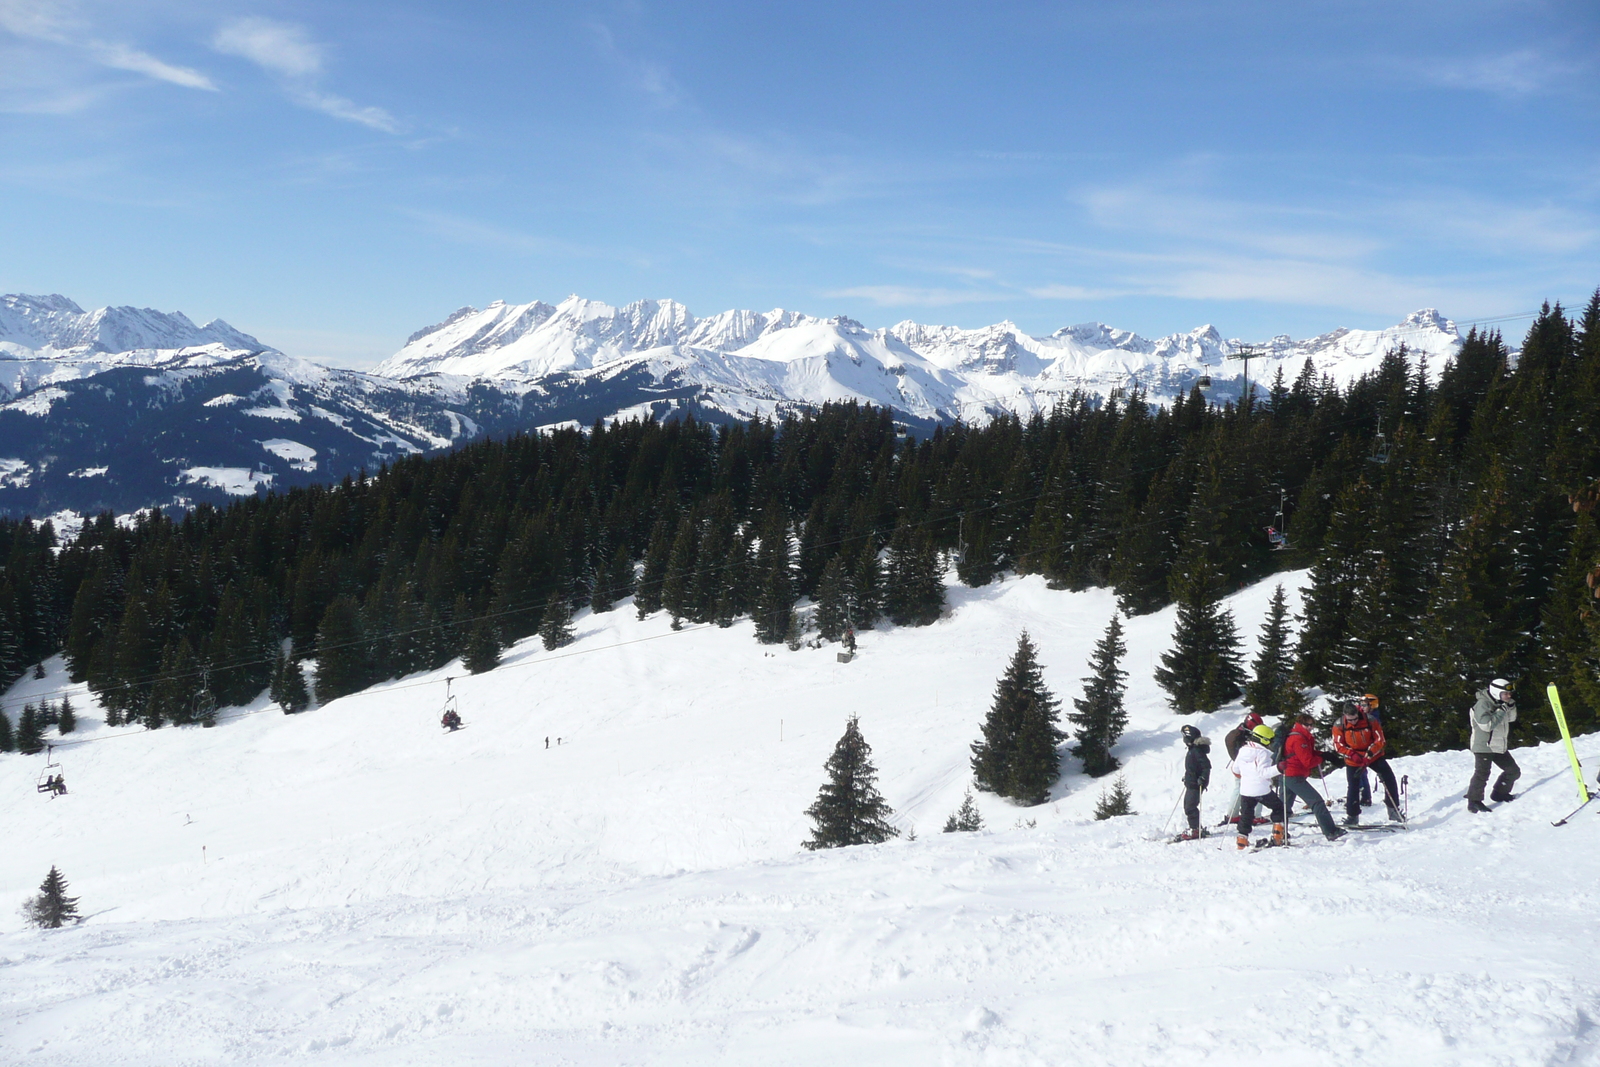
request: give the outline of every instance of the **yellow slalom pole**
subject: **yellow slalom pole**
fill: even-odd
[[[1557,686],[1552,682],[1547,688],[1547,695],[1566,747],[1575,777],[1577,779],[1580,797],[1586,803],[1591,799],[1566,721]]]

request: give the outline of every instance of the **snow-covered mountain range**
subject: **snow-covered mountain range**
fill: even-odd
[[[1079,390],[1095,395],[1140,388],[1156,403],[1169,400],[1205,377],[1217,402],[1242,395],[1242,344],[1209,326],[1152,340],[1094,322],[1032,337],[1009,321],[974,330],[909,322],[872,330],[847,317],[819,318],[791,311],[728,311],[700,319],[676,301],[639,301],[620,308],[585,299],[467,308],[413,334],[401,350],[369,373],[327,367],[283,353],[217,319],[199,327],[181,314],[119,306],[86,312],[64,296],[0,296],[0,515],[193,504],[339,478],[404,455],[443,449],[484,434],[617,418],[690,414],[715,421],[767,416],[831,401],[857,401],[887,407],[912,428],[1045,410]],[[1319,373],[1347,383],[1374,369],[1385,353],[1403,344],[1439,368],[1461,344],[1454,323],[1428,308],[1383,331],[1344,330],[1297,342],[1284,335],[1254,346],[1250,380],[1293,379],[1310,359]]]
[[[1243,363],[1228,359],[1245,347],[1209,326],[1152,340],[1098,323],[1067,327],[1045,337],[1031,336],[1009,321],[974,330],[906,322],[875,330],[845,317],[822,319],[779,309],[768,312],[726,311],[702,320],[674,301],[641,301],[619,308],[574,296],[556,306],[540,302],[461,309],[438,325],[419,331],[374,373],[403,381],[490,381],[514,391],[533,390],[554,379],[600,379],[641,370],[660,383],[693,383],[701,388],[700,403],[732,415],[771,414],[787,405],[854,399],[890,407],[920,422],[981,421],[1001,411],[1028,412],[1049,408],[1076,389],[1098,394],[1140,388],[1157,400],[1169,399],[1208,376],[1218,398],[1237,397],[1243,390]],[[1339,330],[1301,342],[1284,335],[1251,347],[1262,354],[1251,371],[1254,381],[1269,380],[1280,368],[1291,381],[1307,360],[1342,382],[1374,370],[1384,353],[1403,344],[1437,364],[1452,355],[1461,341],[1452,321],[1427,308],[1384,331]]]

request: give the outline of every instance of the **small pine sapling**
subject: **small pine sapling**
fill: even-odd
[[[876,789],[876,767],[871,762],[871,749],[859,730],[858,718],[852,715],[833,753],[824,765],[829,779],[821,788],[815,803],[805,811],[815,824],[811,839],[802,844],[809,850],[885,842],[899,833],[888,821],[892,811]]]
[[[45,667],[42,661],[35,664],[33,671],[33,678],[36,680],[43,680],[47,676]]]
[[[977,832],[983,828],[983,821],[969,789],[966,793],[962,804],[947,820],[943,828],[944,833],[961,832]]]
[[[24,906],[24,915],[29,923],[40,928],[57,929],[69,922],[81,921],[77,911],[78,898],[67,896],[68,883],[56,867],[52,866],[46,878],[41,884],[39,894],[27,901]]]
[[[1128,788],[1124,776],[1119,775],[1108,789],[1103,787],[1096,804],[1094,813],[1096,820],[1104,820],[1115,817],[1137,814],[1131,807],[1131,793]]]

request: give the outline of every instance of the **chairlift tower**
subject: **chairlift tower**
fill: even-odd
[[[1240,360],[1243,364],[1243,384],[1241,394],[1241,406],[1244,402],[1247,396],[1253,401],[1253,392],[1248,375],[1249,361],[1253,358],[1263,358],[1266,354],[1259,351],[1251,344],[1241,344],[1238,352],[1226,354],[1224,358],[1230,360]]]

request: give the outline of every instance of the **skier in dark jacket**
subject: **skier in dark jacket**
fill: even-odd
[[[1296,797],[1304,801],[1312,813],[1325,837],[1331,841],[1347,835],[1348,831],[1337,827],[1323,799],[1307,780],[1310,774],[1321,767],[1323,762],[1310,728],[1313,718],[1309,712],[1302,710],[1295,715],[1296,722],[1286,737],[1282,758],[1277,765],[1284,778],[1284,786],[1291,798]]]
[[[1193,725],[1184,725],[1181,731],[1186,748],[1183,783],[1185,787],[1183,806],[1189,829],[1179,839],[1188,840],[1204,836],[1200,823],[1200,800],[1202,792],[1208,788],[1211,770],[1209,755],[1210,741]]]
[[[1502,769],[1489,798],[1497,802],[1506,802],[1514,799],[1511,789],[1522,772],[1508,751],[1510,724],[1517,719],[1517,709],[1508,681],[1496,677],[1484,691],[1478,693],[1469,715],[1471,730],[1470,748],[1474,755],[1475,767],[1467,795],[1469,811],[1475,813],[1493,811],[1484,802],[1484,790],[1493,765]]]

